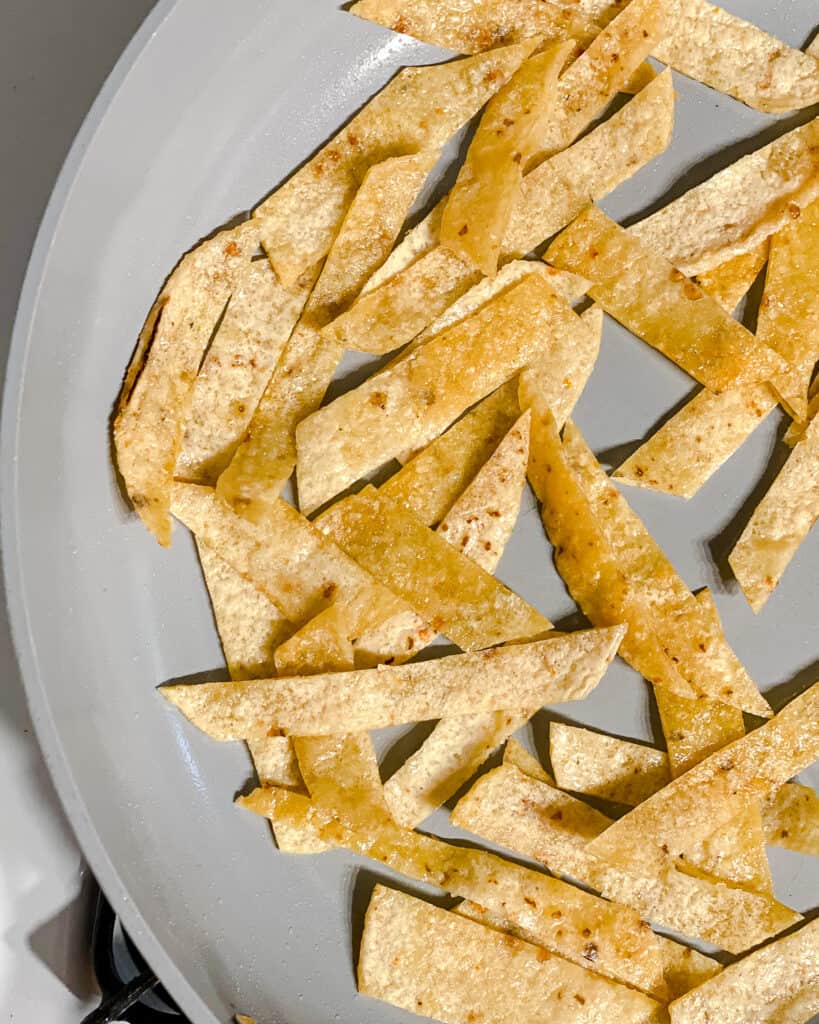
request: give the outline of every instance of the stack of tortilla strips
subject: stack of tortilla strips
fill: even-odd
[[[614,473],[616,480],[690,499],[777,406],[790,418],[788,460],[746,524],[729,562],[754,612],[762,609],[819,514],[819,120],[806,120],[625,229],[595,205],[667,148],[674,128],[673,68],[766,113],[794,111],[819,102],[819,60],[702,0],[357,0],[350,13],[467,56],[402,71],[243,223],[201,241],[173,270],[149,313],[123,386],[113,430],[117,462],[133,508],[163,546],[171,542],[173,515],[193,533],[230,675],[228,682],[162,686],[161,694],[213,740],[247,742],[259,785],[238,803],[271,821],[280,852],[298,857],[344,847],[456,899],[450,910],[379,884],[367,910],[358,963],[360,992],[446,1023],[639,1022],[797,1024],[819,1011],[819,926],[775,899],[766,846],[819,856],[819,798],[793,778],[819,757],[819,682],[774,712],[727,641],[711,592],[692,592],[588,447],[571,414],[595,366],[606,313],[691,376],[701,389]],[[582,700],[596,689],[617,654],[650,684],[666,749],[559,722],[551,723],[549,771],[512,736],[546,705]],[[494,575],[517,522],[527,479],[535,493],[558,572],[590,627],[566,634]],[[475,131],[449,194],[407,230],[407,218],[450,137],[475,117]],[[383,783],[370,731],[434,721],[418,749]],[[364,381],[325,401],[346,349],[381,357]],[[416,829],[449,800],[451,824],[470,834],[468,847]],[[764,268],[765,279],[754,333],[731,315]],[[439,636],[459,649],[440,657],[417,658]],[[505,743],[502,764],[478,771]],[[299,506],[282,496],[292,477]],[[745,713],[766,720],[746,732]]]

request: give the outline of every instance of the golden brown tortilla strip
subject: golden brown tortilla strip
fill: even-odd
[[[174,470],[182,442],[184,424],[190,408],[195,379],[206,347],[232,292],[236,278],[242,274],[259,245],[258,229],[249,221],[236,228],[216,234],[185,255],[165,283],[146,320],[124,380],[113,430],[117,463],[130,498],[140,518],[164,547],[171,543],[170,494]]]
[[[819,857],[819,797],[812,788],[795,783],[787,783],[763,804],[763,819],[768,843],[802,853]]]
[[[730,258],[712,269],[695,276],[696,282],[728,312],[733,312],[740,301],[747,293],[768,259],[770,244],[767,238],[749,251]]]
[[[706,757],[744,735],[744,722],[741,710],[718,701],[694,700],[678,696],[665,687],[656,687],[654,692],[666,741],[672,777],[677,777]]]
[[[297,430],[299,499],[303,509],[311,511],[403,450],[428,443],[470,406],[505,382],[562,334],[574,331],[577,316],[538,274],[531,274],[486,304],[471,317],[447,329],[388,370],[383,371],[302,421]]]
[[[819,920],[813,920],[787,936],[776,941],[729,966],[717,976],[689,992],[670,1005],[671,1024],[727,1024],[742,1020],[753,1021],[757,1024],[802,1024],[819,1011]]]
[[[734,256],[749,251],[792,220],[819,195],[819,119],[814,119],[738,160],[643,220],[630,227],[629,231],[651,249],[661,253],[683,273],[691,275],[705,273]]]
[[[194,383],[190,408],[185,424],[182,445],[175,468],[175,478],[189,482],[213,485],[230,460],[236,447],[242,439],[272,372],[293,330],[315,281],[319,266],[310,268],[292,288],[285,288],[279,283],[267,259],[259,258],[246,263],[236,279],[232,295]]]
[[[808,391],[819,354],[819,298],[816,287],[816,255],[819,250],[819,201],[814,201],[795,221],[772,236],[764,292],[760,303],[756,335],[781,355],[788,362],[788,370],[773,379],[772,384],[786,410],[798,421],[806,420],[808,412]]]
[[[819,516],[819,418],[815,418],[808,427],[802,440],[795,445],[785,465],[755,510],[729,557],[729,563],[752,609],[759,612],[779,582],[788,565]]]
[[[670,778],[667,755],[655,748],[553,721],[550,725],[550,759],[557,784],[560,788],[631,806],[638,804],[666,784]]]
[[[580,800],[518,770],[508,763],[481,777],[457,805],[451,816],[453,823],[499,845],[543,863],[554,872],[571,877],[612,899],[639,911],[646,918],[738,953],[798,920],[798,916],[766,895],[753,892],[732,883],[668,869],[662,872],[640,870],[637,864],[614,866],[593,856],[587,845],[611,826],[611,820]]]
[[[519,193],[524,170],[538,149],[555,104],[557,79],[573,47],[572,41],[555,44],[527,59],[507,83],[489,102],[482,116],[443,211],[440,238],[443,245],[467,263],[476,267],[489,276],[496,274],[499,255],[511,214]]]
[[[317,520],[316,525],[355,561],[406,601],[438,632],[442,633],[465,650],[475,650],[512,640],[529,639],[551,629],[551,623],[535,609],[464,555],[440,535],[432,531],[403,508],[385,498],[371,487],[336,504]]]
[[[587,293],[622,324],[673,361],[710,390],[718,392],[770,378],[786,366],[779,356],[728,315],[719,304],[663,257],[607,217],[597,207],[590,207],[550,245],[545,257],[555,265],[589,278],[594,283]]]
[[[361,294],[367,294],[409,266],[422,256],[438,246],[440,226],[446,199],[444,196],[420,221],[407,231],[379,269],[372,274],[362,289]]]
[[[408,1011],[452,1024],[469,1024],[480,1019],[505,1024],[525,1024],[558,1019],[569,1024],[604,1024],[613,1019],[644,1023],[661,1020],[660,1004],[646,995],[599,976],[546,950],[405,894],[379,885],[375,888],[367,910],[358,965],[358,991]]]
[[[383,726],[509,708],[515,710],[554,701],[581,699],[599,682],[601,664],[607,664],[623,633],[617,627],[605,630],[590,630],[544,640],[406,665],[256,681],[163,686],[162,693],[197,726],[217,740],[263,737],[274,727],[299,735],[332,735],[378,728]]]
[[[347,602],[337,602],[320,612],[307,624],[309,631],[304,627],[277,648],[275,655],[275,673],[284,676],[348,670],[354,668],[354,653],[351,638],[351,615]]]
[[[346,126],[254,211],[254,221],[276,274],[285,286],[293,284],[303,272],[327,254],[346,211],[368,168],[386,158],[439,149],[460,126],[467,122],[508,79],[531,49],[531,44],[519,44],[445,64],[405,68],[355,115]],[[441,95],[447,96],[447,103],[441,104]]]
[[[503,756],[503,764],[518,768],[522,773],[554,786],[554,781],[552,777],[543,767],[538,759],[527,750],[515,738],[510,738],[506,744]]]
[[[786,432],[783,439],[789,447],[795,446],[799,441],[803,440],[809,425],[816,417],[819,412],[819,391],[816,390],[816,385],[819,380],[817,376],[814,380],[809,399],[806,421],[802,422],[793,421]]]
[[[320,405],[343,353],[338,346],[321,336],[319,329],[352,301],[373,270],[383,262],[403,224],[413,202],[436,159],[435,151],[389,159],[370,168],[348,209],[299,322],[265,388],[242,441],[217,483],[218,494],[245,514],[252,514],[252,503],[275,500],[295,467],[295,430],[297,423]]]

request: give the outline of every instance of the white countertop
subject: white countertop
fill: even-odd
[[[0,762],[2,828],[0,832],[0,1020],[5,1024],[76,1024],[97,1003],[88,957],[91,881],[55,795],[31,729],[12,650],[4,610],[0,607]],[[39,220],[64,157],[85,114],[108,72],[155,0],[5,0],[0,6],[0,239],[0,378],[4,373],[12,322],[22,279]]]

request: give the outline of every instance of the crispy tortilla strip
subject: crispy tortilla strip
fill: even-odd
[[[555,265],[590,278],[594,284],[587,293],[626,327],[669,358],[710,390],[717,391],[765,380],[786,366],[781,358],[725,312],[719,304],[660,255],[611,220],[596,207],[591,207],[557,238],[547,250],[546,258]]]
[[[237,276],[230,301],[196,378],[175,472],[176,479],[212,485],[228,463],[243,437],[273,370],[301,313],[317,275],[318,266],[309,269],[292,288],[283,288],[265,258],[249,261]]]
[[[790,447],[795,446],[799,441],[803,440],[809,425],[816,417],[819,412],[819,392],[813,393],[819,377],[814,379],[814,388],[811,389],[811,396],[809,402],[806,422],[799,422],[795,421],[791,423],[783,439]]]
[[[358,965],[358,991],[408,1011],[453,1024],[468,1024],[480,1019],[505,1024],[528,1024],[552,1019],[587,1024],[602,1024],[612,1019],[640,1022],[660,1021],[660,1004],[646,995],[599,976],[544,949],[392,889],[376,886],[367,910]]]
[[[819,797],[814,790],[809,787],[795,783],[788,783],[780,788],[763,806],[763,819],[768,843],[810,855],[819,856]]]
[[[553,721],[550,725],[550,757],[557,785],[561,788],[615,802],[634,806],[664,786],[670,778],[667,756],[654,748]]]
[[[604,197],[668,146],[673,126],[674,96],[670,73],[663,73],[620,110],[567,150],[545,161],[525,176],[502,249],[502,262],[524,256],[553,234],[563,228],[593,201]],[[418,247],[411,237],[394,250],[397,269],[390,276],[388,286],[371,290],[323,332],[347,348],[387,351],[409,341],[474,285],[481,275],[446,249],[427,247],[431,239],[424,235],[425,248],[419,259],[414,258]]]
[[[418,721],[508,708],[516,710],[550,702],[581,699],[600,681],[600,663],[612,657],[622,635],[622,628],[585,631],[534,642],[400,666],[255,681],[163,686],[162,693],[204,732],[219,740],[262,737],[275,727],[300,735],[332,735]]]
[[[373,290],[409,266],[422,256],[438,246],[441,220],[447,197],[443,197],[419,222],[409,229],[384,262],[369,278],[361,291],[362,296]]]
[[[530,778],[508,763],[481,777],[457,805],[451,816],[453,823],[499,845],[543,863],[553,871],[571,877],[621,903],[636,908],[643,916],[676,930],[705,940],[738,953],[798,920],[798,916],[768,897],[723,881],[686,874],[670,869],[642,872],[637,865],[613,866],[593,856],[587,845],[612,824],[610,819],[581,801],[538,779]]]
[[[383,262],[400,230],[413,202],[436,159],[436,151],[386,160],[369,169],[346,214],[303,313],[265,389],[243,439],[229,465],[220,476],[217,486],[220,496],[246,514],[253,514],[251,504],[276,499],[295,466],[295,430],[297,423],[320,405],[343,353],[338,346],[318,333],[322,327],[353,300],[373,270]]]
[[[524,774],[554,786],[554,781],[552,777],[543,767],[538,759],[527,750],[515,738],[511,738],[507,741],[503,757],[503,764],[512,766],[517,768]]]
[[[282,676],[346,670],[354,668],[354,653],[351,638],[351,616],[346,602],[337,602],[320,612],[307,624],[309,631],[304,627],[278,648],[275,654],[275,672]]]
[[[666,741],[672,777],[678,777],[710,754],[744,736],[744,722],[742,713],[739,709],[717,701],[693,700],[678,696],[665,687],[655,687],[654,692]]]
[[[670,1005],[671,1024],[727,1024],[742,1020],[759,1024],[801,1024],[819,1011],[819,920],[813,920],[789,935],[776,941],[729,966],[717,976],[694,989]]]
[[[354,117],[344,128],[254,211],[254,218],[264,246],[279,279],[287,286],[328,253],[345,213],[368,168],[390,157],[409,155],[424,150],[436,150],[504,84],[531,50],[530,42],[441,65],[405,68]]]
[[[231,679],[237,680],[267,677],[275,672],[274,651],[289,634],[293,627],[271,602],[258,590],[241,576],[206,544],[197,541],[197,548],[204,577],[211,601],[215,621]],[[260,784],[300,789],[302,782],[291,744],[286,737],[272,736],[249,743],[249,747]]]
[[[752,609],[759,612],[779,582],[788,565],[819,516],[819,418],[814,418],[807,429],[804,438],[795,445],[785,465],[755,510],[729,557],[729,563]]]
[[[653,250],[661,253],[686,275],[702,274],[734,256],[747,252],[794,219],[796,211],[804,209],[819,195],[819,119],[814,119],[730,165],[629,229],[632,234]]]
[[[651,930],[640,925],[639,915],[628,909],[602,900],[564,882],[503,859],[484,850],[454,846],[434,837],[400,828],[377,808],[361,807],[355,817],[358,822],[370,817],[366,828],[354,827],[323,805],[316,805],[305,797],[277,788],[258,789],[237,803],[276,822],[278,835],[285,825],[289,835],[301,831],[306,842],[312,837],[364,854],[400,872],[505,915],[526,939],[590,970],[662,997],[665,993],[659,944]],[[596,960],[586,955],[590,942],[598,948]]]
[[[737,801],[766,797],[819,757],[819,684],[815,684],[764,725],[706,758],[620,819],[590,845],[593,853],[613,864],[662,864],[688,850],[693,836],[714,833],[737,814]],[[708,807],[707,821],[703,821],[703,807]]]
[[[437,630],[466,650],[476,650],[507,641],[531,638],[551,629],[551,623],[531,606],[401,507],[389,501],[371,487],[338,503],[319,518],[316,525],[353,559],[405,600]]]
[[[687,75],[737,99],[755,109],[770,113],[787,113],[819,102],[819,62],[814,58],[793,48],[754,25],[704,0],[676,0],[676,8],[671,16],[668,34],[652,52],[657,58]]]
[[[117,463],[130,498],[141,520],[164,547],[171,543],[170,495],[173,474],[182,442],[184,424],[189,411],[196,375],[210,338],[229,299],[237,277],[242,274],[259,244],[258,230],[247,221],[236,228],[216,234],[185,255],[165,283],[146,320],[124,380],[113,430]]]
[[[538,274],[530,274],[465,320],[442,332],[395,366],[375,376],[302,421],[297,430],[299,498],[302,508],[310,512],[351,484],[407,448],[427,444],[464,411],[507,380],[564,333],[576,331],[577,316]]]
[[[696,282],[728,312],[733,312],[740,301],[748,292],[768,259],[770,244],[767,238],[750,251],[732,257],[710,270],[695,276]]]
[[[774,378],[772,383],[786,410],[797,420],[805,421],[808,410],[808,390],[819,353],[819,298],[816,287],[816,254],[819,249],[819,201],[815,201],[789,226],[780,230],[772,237],[764,291],[760,304],[756,335],[781,355],[789,365],[788,371]]]
[[[480,121],[443,212],[440,234],[442,244],[466,262],[491,277],[496,273],[500,251],[514,205],[518,197],[525,168],[538,149],[555,105],[557,79],[573,48],[573,42],[562,42],[553,45],[526,60],[508,82],[490,101]]]

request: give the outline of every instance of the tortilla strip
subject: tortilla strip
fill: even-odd
[[[336,504],[317,520],[316,525],[353,559],[411,605],[437,632],[441,632],[464,650],[477,650],[508,641],[532,638],[550,629],[552,624],[535,609],[464,555],[441,535],[430,530],[404,509],[386,499],[371,487]]]
[[[319,613],[305,625],[310,629],[305,633],[306,627],[296,633],[280,646],[275,652],[275,669],[268,676],[275,674],[285,676],[347,670],[354,668],[354,652],[351,637],[349,605],[345,602],[332,604]]]
[[[819,516],[819,418],[814,418],[806,430],[804,438],[795,445],[785,465],[755,510],[729,557],[729,563],[752,609],[758,613],[779,582],[788,565]]]
[[[664,687],[655,687],[654,693],[657,703],[668,752],[671,775],[676,778],[714,752],[745,735],[743,715],[739,709],[717,701],[696,700],[680,697]]]
[[[300,320],[266,386],[243,439],[217,483],[218,494],[248,516],[254,503],[275,500],[295,467],[295,430],[297,423],[320,405],[343,353],[339,347],[319,334],[320,329],[353,300],[373,270],[383,262],[394,242],[423,183],[437,158],[436,150],[388,160],[369,168],[346,214]]]
[[[717,392],[767,379],[786,367],[783,360],[725,312],[719,304],[660,255],[618,225],[594,206],[583,214],[550,245],[545,257],[553,264],[592,279],[593,285],[587,293],[626,327],[673,361],[710,390]]]
[[[502,244],[514,205],[518,197],[525,167],[537,150],[555,105],[557,79],[573,47],[571,41],[555,44],[527,59],[507,83],[489,102],[481,118],[443,212],[440,233],[441,243],[468,264],[475,266],[488,276],[494,276]]]
[[[637,864],[611,865],[593,855],[588,845],[611,826],[611,820],[583,802],[535,778],[530,778],[508,763],[479,778],[468,793],[461,798],[451,816],[453,824],[547,866],[552,871],[570,877],[601,892],[605,897],[633,907],[648,919],[738,953],[798,920],[798,916],[766,895],[755,893],[721,880],[687,874],[674,870],[644,871]]]
[[[805,208],[819,196],[819,119],[814,119],[733,163],[648,217],[629,228],[630,233],[651,249],[661,253],[681,271],[687,275],[703,274],[733,257],[749,251],[793,220],[796,212]]]
[[[375,807],[359,806],[355,828],[324,805],[317,805],[305,797],[279,788],[258,789],[236,803],[273,820],[278,834],[296,835],[300,842],[314,838],[334,846],[340,846],[365,855],[401,873],[475,902],[489,909],[504,913],[526,940],[543,947],[595,973],[621,981],[662,998],[665,994],[658,939],[649,929],[640,925],[640,917],[628,908],[601,900],[567,883],[506,860],[484,850],[454,846],[438,838],[400,828]],[[597,959],[588,958],[589,943],[597,947]],[[368,817],[366,828],[360,825]]]
[[[808,426],[816,417],[819,412],[819,391],[816,390],[816,385],[819,381],[819,377],[815,377],[810,393],[806,422],[801,422],[793,421],[786,432],[783,439],[789,447],[793,447],[800,441],[804,439]]]
[[[569,223],[594,200],[601,199],[667,147],[673,127],[674,95],[670,73],[662,74],[610,118],[566,150],[545,161],[524,177],[519,199],[514,209],[501,254],[501,262],[522,257]],[[417,250],[413,242],[403,242],[392,255],[397,257],[405,244],[413,247],[400,261],[407,265],[396,271],[381,287],[370,290],[346,312],[323,331],[346,348],[385,352],[411,340],[481,278],[479,273],[442,247],[426,249],[417,260],[412,258]]]
[[[524,774],[554,786],[554,779],[543,767],[538,759],[527,750],[515,738],[510,738],[506,744],[503,756],[503,764],[512,766],[517,768]]]
[[[642,1023],[661,1020],[659,1003],[644,994],[597,975],[546,950],[400,892],[377,885],[366,913],[358,965],[359,992],[414,1013],[455,1024],[469,1024],[477,1020],[490,1020],[499,1024],[530,1024],[558,1018],[567,1024],[603,1024],[613,1019]]]
[[[550,727],[550,758],[557,785],[561,788],[632,806],[636,805],[666,784],[670,779],[667,755],[653,748],[558,722],[551,722]]]
[[[287,287],[328,252],[345,213],[368,168],[388,158],[439,149],[504,84],[531,50],[531,43],[522,43],[446,64],[404,68],[349,121],[347,125],[254,211],[254,219],[265,249],[280,280]],[[447,96],[447,103],[441,104],[441,96]]]
[[[165,283],[146,320],[124,380],[113,430],[117,464],[134,507],[141,520],[164,547],[171,543],[170,495],[173,474],[182,442],[184,424],[190,408],[195,379],[206,347],[231,295],[237,276],[242,275],[259,243],[258,231],[250,221],[236,228],[216,234],[185,255]]]
[[[819,857],[819,797],[814,790],[809,787],[795,783],[786,783],[767,801],[763,804],[763,819],[768,843],[802,853]]]
[[[819,1011],[819,920],[813,920],[787,936],[776,941],[729,966],[717,976],[673,1002],[670,1007],[671,1024],[732,1024],[740,1020],[763,1024],[802,1024]]]
[[[767,797],[819,756],[819,684],[815,684],[761,727],[710,755],[617,821],[591,844],[590,851],[615,865],[627,863],[661,865],[689,849],[692,837],[703,834],[703,826],[711,836],[737,813],[737,801]],[[703,807],[708,807],[707,821],[703,821]]]
[[[420,221],[407,231],[379,269],[374,272],[361,290],[361,295],[365,295],[408,267],[423,255],[438,246],[440,226],[447,197],[443,197]]]
[[[348,486],[408,447],[424,446],[469,407],[507,380],[564,333],[576,331],[577,316],[540,276],[532,273],[485,305],[472,316],[442,332],[392,368],[384,371],[303,420],[297,429],[299,498],[302,508],[311,512]]]
[[[696,282],[728,312],[732,313],[753,284],[768,259],[770,244],[767,238],[752,250],[730,258],[712,269],[694,277]]]
[[[760,304],[757,325],[757,337],[780,354],[789,364],[787,371],[773,379],[772,384],[786,410],[797,420],[805,421],[808,413],[808,391],[819,354],[819,298],[816,287],[816,254],[819,249],[819,201],[815,201],[789,226],[780,230],[771,238],[769,259],[764,291]]]
[[[204,732],[219,740],[264,737],[273,727],[299,735],[332,735],[437,718],[509,708],[515,710],[549,702],[581,699],[597,684],[623,633],[621,628],[590,630],[528,643],[406,665],[254,681],[166,685],[161,692]]]

